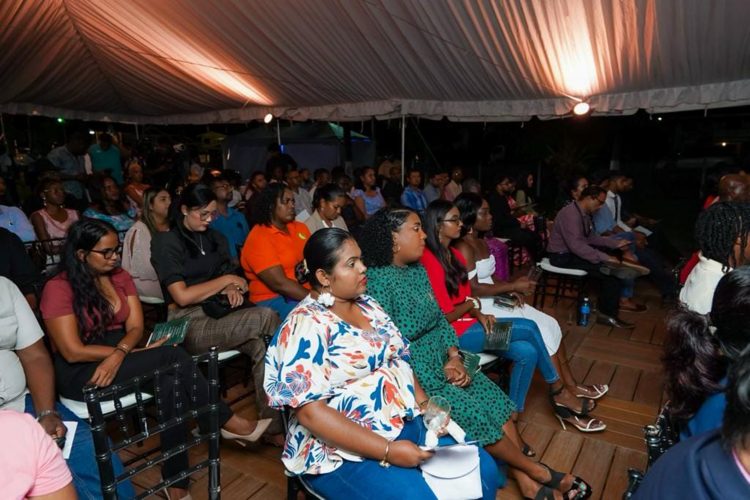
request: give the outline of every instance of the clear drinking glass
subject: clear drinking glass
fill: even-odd
[[[429,400],[423,415],[423,420],[427,429],[438,435],[443,429],[448,422],[450,417],[451,405],[444,397],[438,396],[432,396]]]

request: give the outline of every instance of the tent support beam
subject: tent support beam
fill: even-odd
[[[402,115],[401,132],[401,178],[402,186],[404,186],[405,178],[406,163],[405,154],[406,127],[407,122],[406,119],[406,115]]]

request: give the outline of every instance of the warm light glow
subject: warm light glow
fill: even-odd
[[[727,142],[721,142],[721,146],[724,147],[728,146],[727,145]]]
[[[273,119],[273,115],[270,113],[269,113],[265,115],[263,120],[266,124],[270,123]]]
[[[657,118],[658,121],[662,121],[662,117],[661,116]]]
[[[583,115],[587,114],[590,110],[590,105],[586,102],[579,102],[574,106],[573,111],[576,115]]]
[[[91,135],[95,135],[95,131],[93,130],[89,130],[89,134]]]

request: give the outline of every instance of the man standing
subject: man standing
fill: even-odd
[[[301,188],[301,179],[299,171],[295,169],[290,169],[286,174],[286,183],[289,189],[294,193],[295,207],[295,215],[299,216],[304,211],[308,212],[301,217],[299,217],[303,220],[307,219],[313,212],[312,205],[312,200],[308,192]]]
[[[621,264],[621,260],[599,249],[621,250],[629,245],[629,241],[599,236],[594,231],[591,215],[605,203],[606,192],[598,186],[590,186],[582,191],[579,200],[572,202],[559,211],[555,219],[548,246],[549,259],[552,265],[564,268],[580,269],[586,271],[589,277],[598,280],[600,285],[597,323],[619,328],[631,328],[635,326],[620,319],[618,313],[623,279],[633,279],[649,272],[638,266],[633,267]],[[632,254],[628,251],[622,251],[623,258],[632,258]]]
[[[410,168],[407,174],[406,180],[407,184],[401,196],[401,203],[402,205],[411,209],[422,215],[427,205],[427,201],[421,188],[422,180],[421,172],[415,168]]]
[[[238,247],[242,247],[249,232],[249,226],[243,214],[228,205],[232,198],[232,194],[233,190],[231,185],[225,177],[221,176],[216,176],[210,180],[209,186],[216,196],[217,214],[209,226],[218,231],[226,237],[231,258],[234,264],[239,264],[238,251]]]
[[[88,151],[94,172],[106,172],[110,174],[120,187],[123,185],[123,174],[121,162],[121,156],[119,148],[113,144],[112,137],[106,133],[99,134],[98,144],[91,145]]]
[[[63,183],[63,187],[66,193],[75,198],[78,208],[82,208],[85,200],[85,189],[83,183],[87,177],[86,168],[86,161],[85,157],[87,153],[88,139],[86,135],[81,131],[74,131],[69,136],[68,140],[65,145],[53,149],[48,153],[47,158],[57,170]]]

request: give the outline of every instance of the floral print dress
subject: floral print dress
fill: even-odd
[[[295,307],[281,326],[266,353],[264,387],[271,407],[280,408],[288,405],[293,409],[320,400],[352,421],[390,440],[397,438],[404,426],[404,422],[418,414],[418,408],[415,400],[413,371],[409,365],[408,344],[382,308],[371,297],[363,296],[356,301],[373,328],[367,331],[354,327],[308,296]],[[281,459],[287,470],[295,474],[325,474],[338,468],[345,459],[358,459],[349,452],[340,452],[334,447],[317,438],[297,420],[293,411]]]

